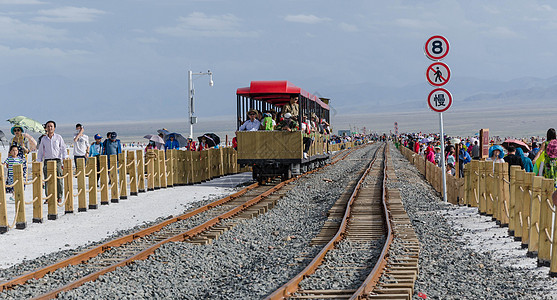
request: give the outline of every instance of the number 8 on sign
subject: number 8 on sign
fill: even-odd
[[[441,60],[448,54],[449,50],[449,42],[445,37],[438,35],[429,38],[426,42],[424,52],[427,57],[432,60]]]

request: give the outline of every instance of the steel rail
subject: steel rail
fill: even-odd
[[[223,220],[229,218],[258,203],[265,198],[289,183],[320,170],[328,166],[333,165],[345,158],[356,149],[366,146],[362,145],[348,150],[342,157],[326,165],[280,183],[267,191],[230,210],[227,212],[189,230],[175,235],[159,242],[126,259],[111,265],[51,291],[32,299],[51,299],[56,297],[59,293],[73,289],[82,285],[86,282],[93,281],[105,274],[114,271],[116,268],[131,264],[135,261],[146,259],[164,244],[170,242],[183,241],[193,237],[198,234],[217,224]],[[150,232],[136,238],[142,237],[154,232],[158,231],[172,222],[166,221],[153,227],[157,227],[157,230],[149,228],[141,231],[142,232],[150,230]],[[76,264],[84,262],[91,258],[103,253],[98,251],[96,254],[79,260],[71,264]],[[41,277],[47,273],[70,264],[66,264],[57,268],[51,268],[46,272],[41,272]],[[205,206],[217,206],[226,202],[215,204],[218,200]],[[257,182],[247,187],[252,189],[260,185]],[[123,240],[130,236],[128,235],[112,242]],[[118,246],[134,240],[134,239],[121,242]],[[113,245],[103,250],[104,252],[115,246]],[[87,252],[92,252],[103,245],[89,251]],[[187,218],[183,215],[177,218],[182,217],[182,220]],[[340,151],[335,157],[342,155]],[[31,274],[37,273],[33,271]],[[138,235],[138,233],[132,235]]]
[[[289,281],[266,298],[265,299],[269,300],[284,299],[288,297],[298,290],[300,282],[306,277],[314,273],[321,264],[324,259],[327,252],[333,249],[337,243],[341,241],[345,236],[349,217],[350,219],[352,205],[358,195],[364,181],[371,170],[376,160],[379,149],[376,151],[372,160],[359,180],[346,205],[346,210],[338,230],[334,237],[330,240],[308,265],[307,267]]]
[[[383,169],[382,192],[382,204],[384,217],[384,221],[387,230],[385,243],[376,264],[370,273],[363,282],[350,299],[360,299],[365,297],[368,293],[372,291],[381,277],[384,270],[387,264],[388,253],[394,237],[392,225],[392,219],[390,211],[387,206],[388,195],[386,186],[387,176],[387,161],[388,143],[384,150],[384,164]]]
[[[105,252],[112,248],[117,247],[153,233],[172,223],[187,219],[206,211],[212,208],[229,202],[243,195],[249,191],[259,186],[257,182],[233,194],[200,207],[192,211],[164,221],[160,223],[131,234],[109,241],[59,262],[19,276],[7,281],[0,283],[0,292],[12,288],[17,285],[23,284],[31,279],[38,279],[51,272],[64,267],[77,264],[84,262]]]

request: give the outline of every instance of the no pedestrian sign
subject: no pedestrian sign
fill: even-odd
[[[429,66],[426,72],[426,76],[427,80],[431,85],[439,87],[445,85],[449,81],[451,74],[449,67],[445,63],[439,62],[435,62]]]
[[[424,51],[425,55],[430,59],[436,61],[441,60],[448,54],[449,50],[449,42],[445,37],[438,35],[429,38],[426,43]]]
[[[452,96],[449,91],[443,88],[437,88],[430,92],[430,93],[428,97],[428,104],[431,109],[436,112],[443,112],[447,110],[452,104]]]

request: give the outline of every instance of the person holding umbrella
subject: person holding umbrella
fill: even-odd
[[[173,134],[169,134],[168,139],[165,144],[165,148],[169,150],[174,149],[179,149],[180,147],[179,142],[175,139],[175,135]]]

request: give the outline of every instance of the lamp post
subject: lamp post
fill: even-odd
[[[207,72],[193,73],[190,69],[188,72],[188,93],[189,113],[190,133],[189,138],[193,138],[193,124],[197,124],[197,118],[193,116],[194,112],[194,93],[195,95],[193,84],[193,76],[198,76],[209,75],[210,79],[209,80],[209,86],[213,86],[212,73],[209,69]]]

